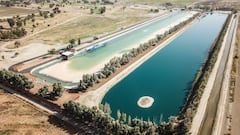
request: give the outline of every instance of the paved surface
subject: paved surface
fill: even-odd
[[[229,32],[229,33],[226,40],[226,46],[224,50],[224,54],[222,58],[221,59],[220,67],[219,67],[215,82],[214,81],[214,85],[212,89],[212,92],[208,101],[208,106],[207,106],[205,118],[203,123],[202,126],[200,134],[205,135],[209,135],[213,133],[215,135],[220,135],[222,131],[223,128],[222,125],[224,121],[225,117],[225,108],[226,106],[222,106],[225,104],[226,105],[226,96],[227,96],[228,92],[228,84],[224,84],[227,83],[224,76],[227,68],[226,69],[226,65],[228,58],[229,54],[233,36],[234,31],[235,27],[235,22],[237,21],[232,21],[232,25],[230,25]],[[220,100],[220,97],[221,93],[226,95],[223,95],[223,96]],[[216,124],[214,128],[214,122],[216,122]],[[220,108],[220,110],[218,110],[218,105]],[[219,118],[215,117],[218,115]],[[228,79],[227,77],[226,75],[226,79]]]
[[[227,43],[228,45],[226,46],[231,46],[230,52],[228,56],[228,59],[227,64],[225,68],[223,80],[221,87],[221,94],[220,99],[218,105],[217,114],[215,118],[214,127],[212,133],[212,135],[219,135],[223,134],[225,127],[226,118],[226,114],[228,106],[228,97],[230,82],[231,72],[233,59],[234,51],[234,40],[235,40],[234,36],[236,33],[237,19],[234,19],[230,29],[230,35],[228,36]]]
[[[239,135],[240,133],[240,116],[239,118],[240,110],[240,58],[238,58],[237,65],[236,80],[234,94],[234,102],[232,104],[232,120],[231,127],[232,125],[231,131],[231,135]],[[240,43],[238,43],[238,53],[237,56],[240,56]],[[238,33],[240,33],[240,29],[238,29]],[[238,42],[239,42],[239,36],[238,38]]]
[[[222,46],[219,52],[217,61],[216,62],[211,74],[210,74],[207,85],[206,86],[199,105],[198,108],[197,112],[193,120],[192,125],[190,132],[194,135],[200,134],[205,135],[211,134],[212,130],[213,123],[214,121],[218,103],[219,98],[220,94],[221,85],[223,80],[223,75],[228,56],[230,47],[229,41],[227,37],[228,36],[232,35],[230,30],[231,26],[227,32]]]

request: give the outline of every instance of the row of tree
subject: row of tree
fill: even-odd
[[[143,134],[148,135],[163,135],[182,134],[182,130],[178,123],[178,121],[175,117],[171,117],[168,123],[164,122],[163,122],[158,125],[150,121],[143,121],[139,119],[131,119],[131,117],[128,117],[128,121],[126,125],[127,117],[128,116],[124,113],[119,113],[119,117],[122,117],[117,120],[113,119],[108,113],[105,113],[95,107],[89,108],[76,102],[70,101],[62,105],[64,106],[63,113],[67,116],[71,118],[76,122],[82,124],[84,124],[85,127],[86,125],[89,131],[90,129],[92,134],[96,133],[105,135],[109,135],[113,134],[118,135],[139,135]]]
[[[3,39],[1,40],[12,39],[17,39],[22,37],[26,35],[27,33],[27,31],[23,28],[14,28],[10,30],[8,30],[0,31],[0,40]]]
[[[54,83],[52,86],[53,88],[51,92],[49,90],[48,86],[46,85],[39,89],[37,95],[42,97],[45,98],[56,99],[56,97],[61,97],[64,91],[64,88],[61,83]]]
[[[82,80],[80,80],[78,88],[81,92],[81,90],[86,90],[90,87],[99,82],[100,82],[100,79],[103,79],[108,77],[115,72],[116,72],[117,69],[126,64],[130,62],[131,60],[151,47],[156,45],[168,35],[176,31],[183,26],[188,22],[192,20],[195,16],[191,18],[183,22],[182,22],[175,26],[171,28],[163,34],[162,35],[158,35],[154,38],[143,44],[140,44],[139,47],[131,49],[130,51],[124,54],[120,57],[115,57],[110,60],[107,64],[105,64],[101,71],[99,71],[91,75],[87,74],[82,76]]]
[[[52,10],[52,12],[48,11],[39,11],[39,15],[45,17],[43,18],[54,17],[54,14],[58,14],[62,12],[61,11],[59,7],[54,7]]]
[[[33,83],[26,77],[23,75],[8,71],[4,69],[2,70],[0,70],[0,84],[2,84],[20,91],[23,90],[29,91],[30,89],[34,87]]]
[[[94,8],[90,8],[90,14],[96,13],[100,14],[104,14],[106,11],[106,7],[105,6],[101,7],[97,7],[95,6]]]
[[[5,22],[5,21],[9,24],[10,28],[5,28],[2,26],[0,26],[0,39],[17,39],[22,37],[26,35],[27,33],[27,31],[21,26],[26,26],[27,21],[29,20],[33,23],[32,26],[33,29],[39,24],[37,22],[35,25],[35,14],[33,13],[31,14],[30,14],[25,17],[21,17],[18,15],[11,18],[5,19],[1,19],[0,22]],[[51,14],[49,11],[39,11],[39,15],[45,17],[43,18],[54,17],[54,14],[60,13],[62,11],[58,8],[60,7],[56,7],[51,10],[53,10]],[[33,32],[33,30],[31,31]]]
[[[4,40],[9,39],[17,39],[22,37],[26,35],[27,33],[27,31],[21,26],[25,26],[27,21],[31,19],[33,23],[35,21],[34,17],[36,16],[34,14],[30,14],[32,15],[29,15],[25,17],[21,17],[18,15],[11,18],[5,19],[1,19],[1,22],[5,22],[6,21],[9,25],[10,28],[5,28],[2,26],[0,26],[0,39]]]
[[[25,26],[26,25],[26,21],[28,20],[32,20],[33,23],[35,20],[35,18],[34,20],[35,14],[33,13],[31,14],[30,14],[25,17],[20,17],[19,15],[15,16],[11,17],[13,18],[2,19],[1,22],[7,21],[8,25],[9,23],[10,28],[13,28],[15,26],[18,28],[23,26],[24,25]]]

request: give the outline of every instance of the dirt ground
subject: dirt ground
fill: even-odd
[[[68,125],[63,125],[63,122],[53,116],[51,116],[45,112],[40,111],[33,106],[18,98],[11,94],[6,92],[2,89],[0,89],[0,135],[54,135],[60,135],[77,134],[77,130],[72,127]]]
[[[123,11],[120,7],[107,7],[107,11],[104,15],[100,15],[96,14],[91,15],[88,13],[84,13],[80,14],[73,20],[60,26],[40,33],[34,36],[27,41],[31,41],[30,42],[35,40],[39,41],[43,41],[43,43],[51,44],[53,45],[57,43],[68,43],[69,40],[73,38],[77,39],[78,38],[84,39],[85,38],[96,36],[109,32],[110,32],[135,24],[148,19],[153,16],[155,16],[158,14],[152,14],[145,10],[133,9],[127,8]],[[85,10],[73,9],[72,10],[67,12],[66,14],[68,14],[75,11],[76,12],[81,12]]]
[[[60,7],[61,13],[59,14],[55,14],[54,18],[49,17],[45,19],[43,17],[36,15],[35,17],[35,21],[29,20],[27,22],[25,28],[27,32],[27,36],[17,40],[22,44],[19,46],[24,46],[29,44],[38,42],[45,43],[53,45],[57,43],[63,44],[68,43],[69,39],[76,38],[83,38],[97,36],[107,32],[111,32],[143,21],[148,19],[159,14],[155,13],[150,13],[149,10],[143,9],[133,9],[129,7],[123,9],[122,6],[112,6],[106,5],[106,11],[103,15],[97,14],[90,14],[90,9],[86,8],[86,9],[81,8],[81,5],[70,6]],[[28,14],[32,12],[23,12],[23,11],[31,9],[11,8],[5,8],[0,10],[0,15],[4,13],[9,16],[12,16],[11,11],[8,15],[8,10],[12,11],[13,9],[17,9],[22,10],[23,14]],[[5,46],[10,49],[15,48],[14,42],[0,42],[0,46],[1,45]],[[2,22],[0,25],[4,26],[4,28],[9,28],[8,22]],[[41,9],[50,10],[46,6]],[[33,30],[33,25],[37,26]]]
[[[0,17],[5,17],[19,15],[23,15],[28,14],[35,13],[38,11],[36,10],[29,9],[23,8],[16,8],[12,7],[14,8],[5,7],[1,7],[0,10]]]

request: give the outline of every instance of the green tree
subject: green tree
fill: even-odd
[[[15,24],[15,23],[14,19],[10,18],[8,18],[7,21],[10,27],[12,28]]]
[[[90,14],[93,14],[94,13],[94,9],[92,8],[90,8]]]
[[[105,7],[100,7],[99,9],[99,13],[102,14],[106,12],[106,7],[104,6]]]
[[[42,97],[46,97],[49,92],[48,87],[49,86],[44,85],[43,87],[39,89],[37,95]]]
[[[78,39],[78,45],[82,44],[81,43],[81,39],[79,37]]]
[[[50,17],[53,18],[54,17],[54,13],[50,13]]]
[[[17,52],[14,54],[15,57],[20,54]]]
[[[43,16],[43,12],[41,11],[39,11],[39,15],[42,16]]]
[[[69,50],[71,50],[73,48],[73,44],[69,44],[66,49]]]
[[[22,21],[20,20],[19,19],[16,23],[17,27],[22,27]]]
[[[84,82],[82,81],[84,80],[80,80],[79,83],[78,88],[80,91],[83,90],[84,90],[84,91],[88,88],[86,83]]]
[[[24,19],[23,22],[24,26],[26,26],[26,23],[27,19]]]
[[[33,24],[35,22],[35,18],[32,18],[31,22],[32,21]]]
[[[15,48],[17,48],[21,45],[20,41],[15,41],[14,44]]]
[[[71,45],[75,44],[76,39],[75,41],[75,39],[70,39],[69,42]]]
[[[35,14],[33,12],[31,15],[31,18],[34,18],[35,16]]]
[[[32,82],[28,80],[28,78],[23,75],[12,72],[5,70],[0,70],[0,83],[7,86],[15,89],[16,90],[20,90],[18,91],[25,90],[29,90],[34,87],[33,83]]]
[[[44,17],[45,19],[48,18],[48,14],[44,14]]]
[[[56,96],[61,97],[64,90],[64,89],[61,83],[54,83],[53,86],[53,90],[50,95],[54,96],[55,98]]]
[[[50,3],[49,6],[49,8],[52,8],[56,5],[54,3]]]
[[[51,54],[56,54],[56,49],[54,48],[50,49],[52,50],[48,50],[48,53]]]

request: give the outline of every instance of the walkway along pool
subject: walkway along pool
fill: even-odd
[[[170,115],[176,116],[183,104],[186,93],[190,88],[195,77],[195,75],[198,71],[207,57],[209,49],[219,33],[228,15],[226,14],[213,13],[215,14],[209,14],[194,24],[182,34],[153,56],[125,78],[109,90],[109,91],[105,96],[102,103],[109,103],[112,111],[112,116],[116,118],[117,110],[124,112],[131,116],[132,118],[137,117],[145,120],[150,119],[158,123],[160,119],[167,121]],[[148,96],[154,99],[153,105],[148,108],[139,107],[137,101],[144,96]]]
[[[133,48],[137,46],[144,41],[148,41],[149,38],[156,35],[159,31],[163,31],[167,27],[172,27],[180,22],[186,20],[195,14],[197,12],[181,11],[177,11],[169,15],[161,17],[160,18],[138,27],[134,29],[107,40],[98,44],[105,44],[105,45],[92,51],[86,51],[90,48],[87,48],[84,52],[76,54],[76,55],[67,61],[63,62],[56,61],[46,66],[39,67],[31,73],[38,77],[51,82],[62,81],[66,87],[66,85],[70,85],[74,82],[78,82],[81,78],[82,74],[92,73],[96,72],[102,68],[110,59],[117,55],[119,56]]]

